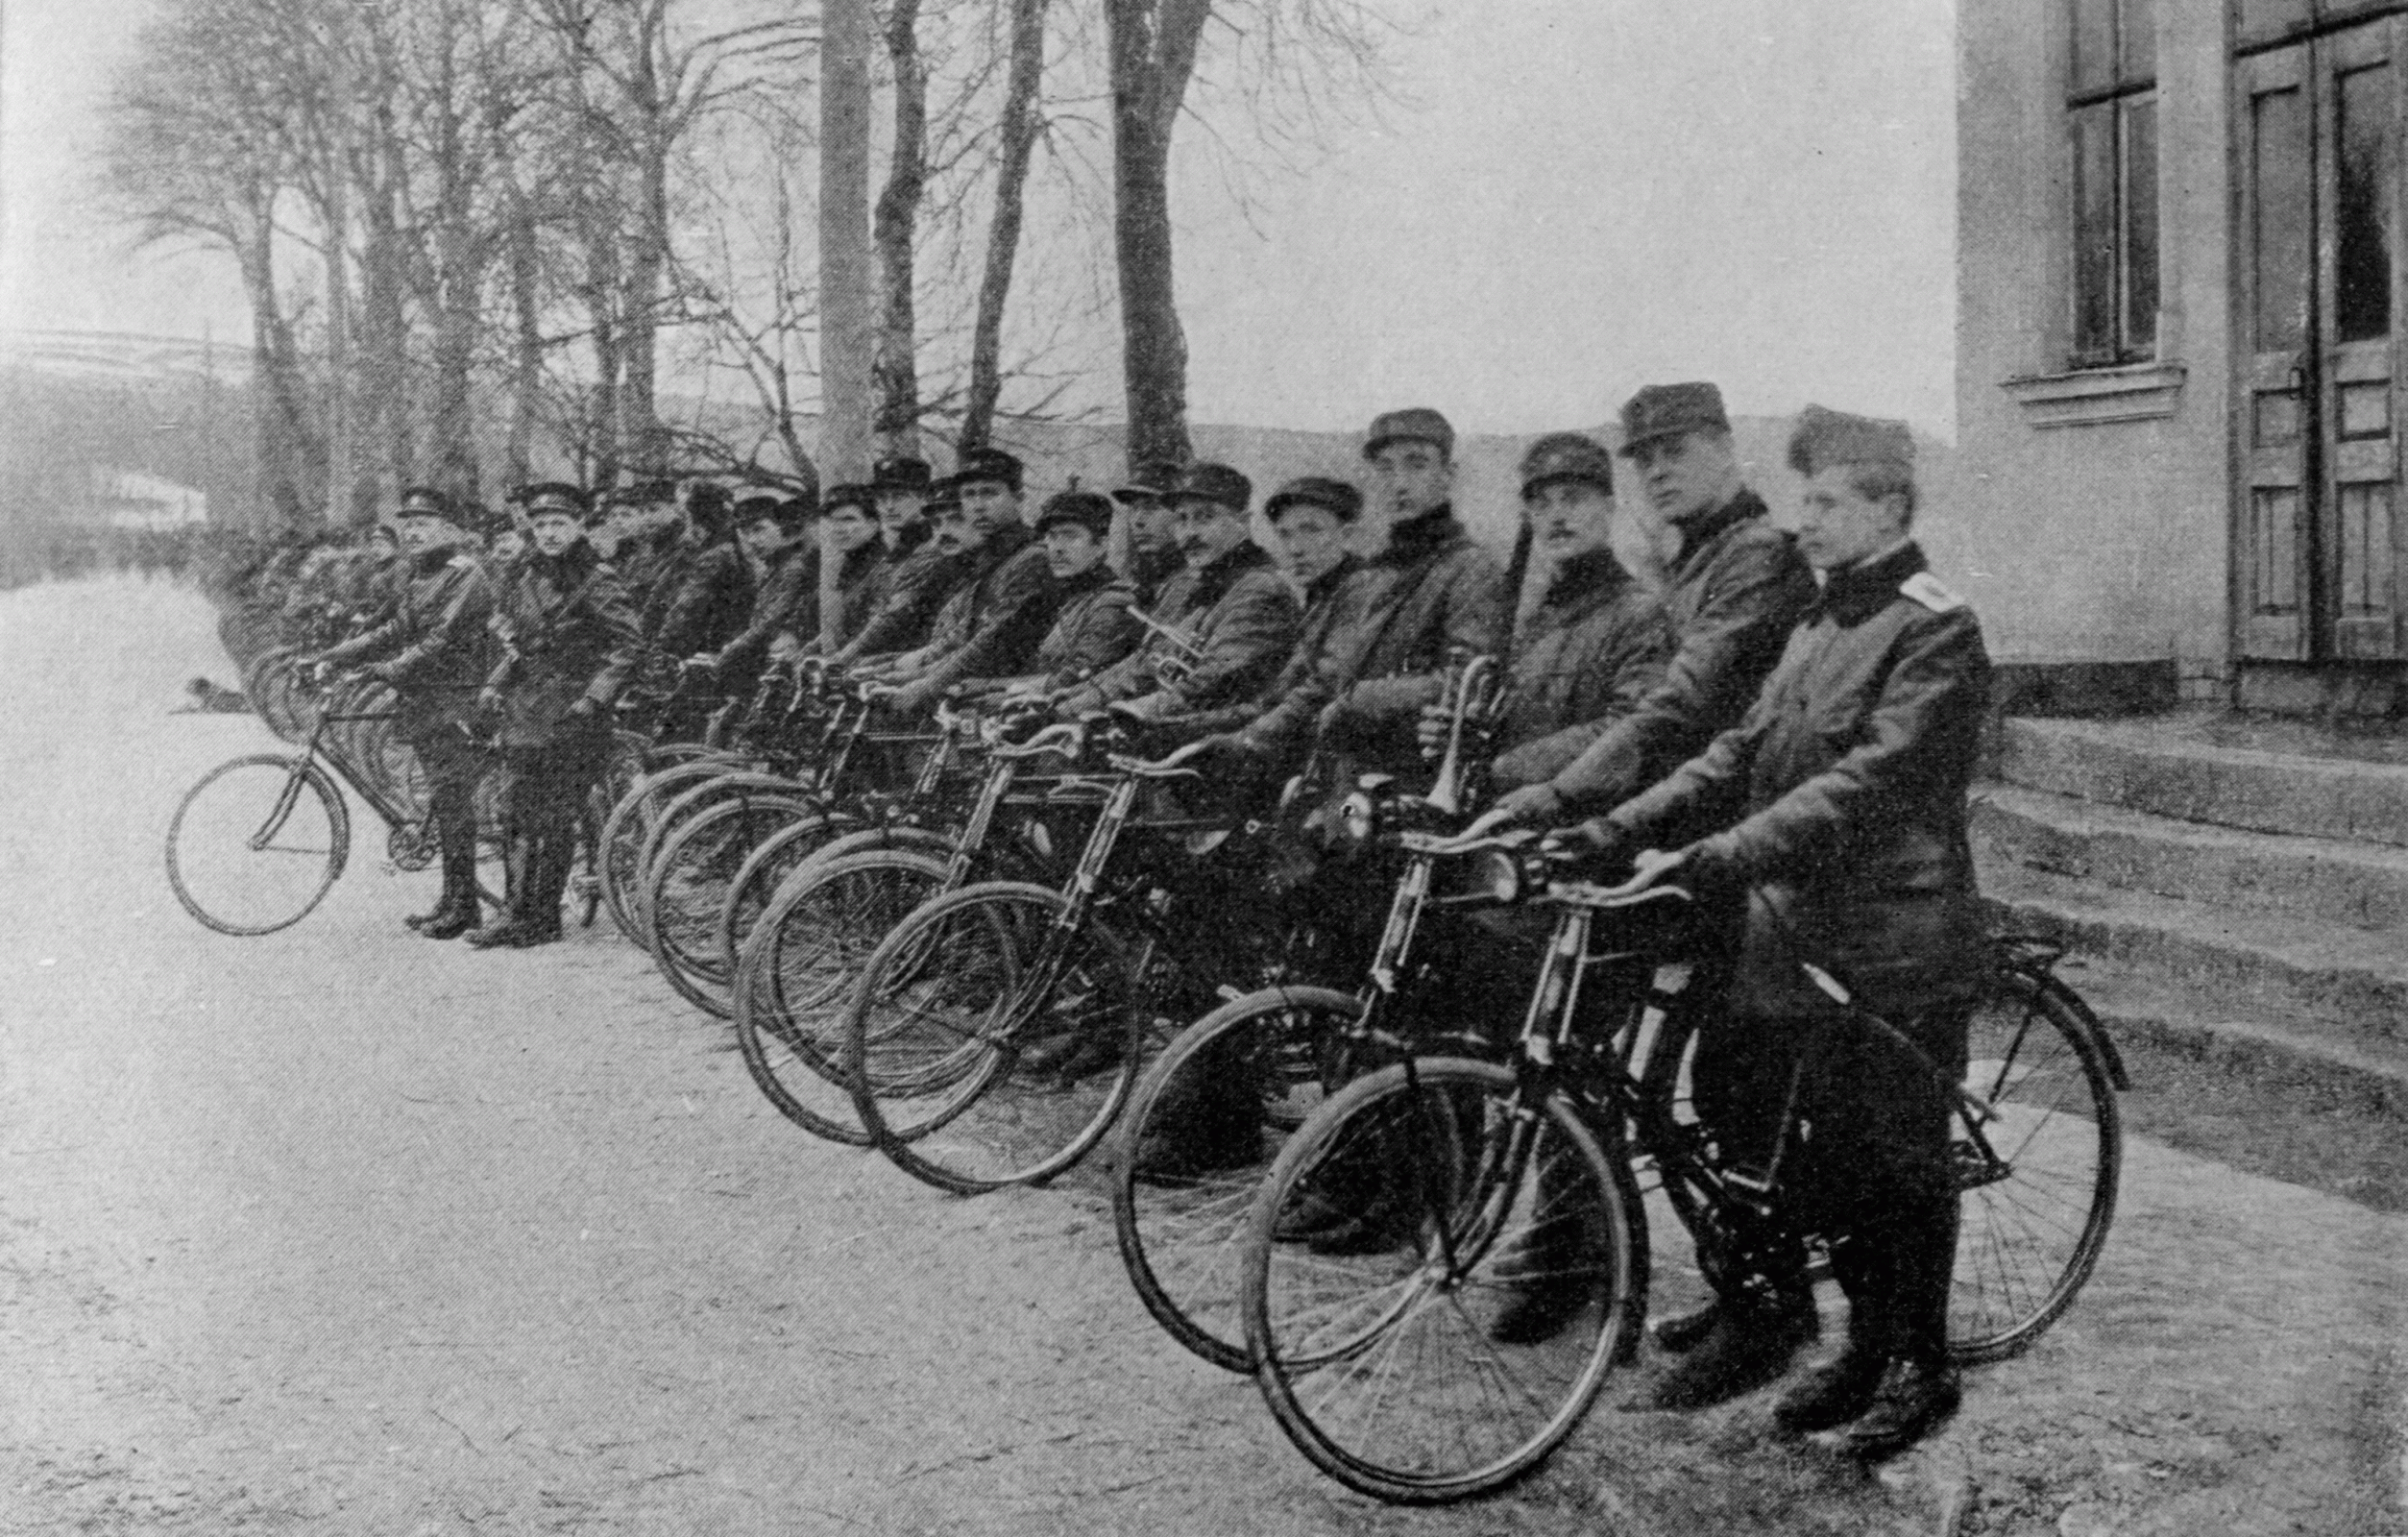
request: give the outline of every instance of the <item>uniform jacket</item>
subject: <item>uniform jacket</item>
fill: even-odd
[[[1349,552],[1330,570],[1306,587],[1298,642],[1274,680],[1257,695],[1231,707],[1226,722],[1214,722],[1219,729],[1244,728],[1246,739],[1279,760],[1301,756],[1310,745],[1324,700],[1312,695],[1311,682],[1330,646],[1344,644],[1351,626],[1359,623],[1369,596],[1378,585],[1377,575],[1359,558]]]
[[[1960,996],[1977,983],[1982,930],[1967,837],[1966,799],[1988,695],[1990,667],[1975,615],[1926,572],[1923,553],[1912,543],[1830,578],[1742,720],[1663,782],[1614,812],[1608,820],[1642,841],[1669,844],[1703,819],[1721,828],[1690,845],[1695,880],[1703,888],[1751,888],[1732,1002],[1741,1012],[1777,1016],[1812,1013],[1828,1007],[1802,976],[1776,915],[1796,930],[1811,959],[1838,974],[1873,1009],[1906,1013]]]
[[[530,552],[513,565],[497,597],[494,628],[503,647],[503,658],[487,682],[503,696],[502,743],[507,747],[549,746],[561,736],[570,706],[586,697],[606,712],[636,667],[644,641],[637,611],[614,570],[580,544],[555,559]]]
[[[1663,682],[1634,710],[1602,734],[1550,781],[1569,807],[1601,812],[1639,793],[1739,720],[1779,656],[1791,627],[1815,597],[1813,576],[1789,535],[1771,526],[1761,499],[1744,490],[1724,508],[1685,531],[1682,549],[1671,564],[1663,600],[1678,639]]]
[[[1183,557],[1174,545],[1147,550],[1131,551],[1130,577],[1138,606],[1150,613],[1154,611],[1169,582],[1184,569]]]
[[[722,678],[738,682],[758,670],[775,637],[783,631],[815,638],[817,632],[819,551],[808,542],[796,541],[771,555],[756,585],[749,622],[742,631],[718,649],[718,658]]]
[[[872,573],[873,590],[863,596],[867,617],[839,657],[848,662],[858,657],[883,655],[915,648],[927,641],[935,616],[969,569],[961,559],[939,553],[931,540],[910,551],[882,560]]]
[[[1152,630],[1138,649],[1097,676],[1071,707],[1141,699],[1149,715],[1177,716],[1211,710],[1250,695],[1266,684],[1292,648],[1301,611],[1290,584],[1279,574],[1267,551],[1248,539],[1204,568],[1185,568],[1165,586],[1154,618],[1191,642],[1193,660],[1177,683],[1163,683],[1156,663],[1173,661],[1180,649]]]
[[[404,740],[422,740],[471,721],[476,694],[496,666],[499,651],[489,626],[495,604],[494,587],[474,557],[445,548],[418,557],[393,613],[383,623],[326,652],[329,661],[368,660],[378,664],[377,672],[394,687],[398,697],[394,733]]]
[[[885,545],[875,539],[843,556],[837,574],[833,612],[835,644],[831,649],[841,650],[863,627],[886,594],[888,570],[894,564]],[[813,626],[807,629],[791,624],[786,627],[799,646],[815,649],[821,637],[822,621],[831,616],[815,614]]]
[[[1460,648],[1471,654],[1496,654],[1504,645],[1510,615],[1502,570],[1493,555],[1472,540],[1447,505],[1392,527],[1388,547],[1370,566],[1381,577],[1343,646],[1330,647],[1315,680],[1315,694],[1328,701],[1320,720],[1326,746],[1376,759],[1420,757],[1414,730],[1422,707],[1438,699],[1449,650]]]
[[[928,645],[936,657],[918,680],[937,689],[963,678],[1015,674],[1027,669],[1051,623],[1059,595],[1041,543],[1026,525],[1015,522],[996,528],[968,558],[963,582],[947,597],[935,621]]]
[[[1598,549],[1565,561],[1515,641],[1509,672],[1511,693],[1496,740],[1498,751],[1491,772],[1498,790],[1547,781],[1615,722],[1630,715],[1661,682],[1675,645],[1672,627],[1660,599],[1633,578],[1610,551]]]
[[[750,617],[756,583],[750,564],[733,538],[696,544],[692,534],[673,553],[655,589],[657,619],[645,631],[654,644],[672,660],[718,651],[743,631]]]
[[[1102,563],[1059,585],[1058,601],[1051,626],[1036,651],[1030,671],[1042,675],[1048,690],[1087,680],[1134,651],[1145,632],[1130,611],[1135,599],[1133,587]]]

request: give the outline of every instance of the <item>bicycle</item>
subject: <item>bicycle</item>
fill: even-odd
[[[1803,1236],[1787,1214],[1779,1165],[1798,1128],[1794,1095],[1770,1159],[1760,1167],[1730,1158],[1690,1110],[1684,1089],[1700,1008],[1686,987],[1696,944],[1688,893],[1675,887],[1602,887],[1567,878],[1562,856],[1526,857],[1507,839],[1421,844],[1441,857],[1475,857],[1494,899],[1550,908],[1555,915],[1510,1062],[1415,1054],[1389,1040],[1402,1058],[1334,1093],[1285,1144],[1251,1212],[1239,1286],[1249,1362],[1279,1426],[1316,1466],[1356,1490],[1392,1502],[1433,1503],[1493,1492],[1538,1466],[1578,1425],[1616,1368],[1635,1361],[1650,1281],[1643,1171],[1696,1242],[1700,1270],[1722,1290],[1750,1280],[1758,1256]],[[1952,1115],[1950,1159],[1962,1206],[1949,1349],[1960,1363],[1997,1360],[2028,1347],[2072,1303],[2103,1249],[2120,1180],[2119,1062],[2095,1019],[2050,968],[2055,956],[2026,940],[1996,941],[1992,972],[1969,1026],[1969,1064],[1960,1081],[1938,1070]],[[1361,1170],[1379,1169],[1377,1238],[1338,1255],[1301,1237],[1335,1188],[1362,1189]],[[1535,1343],[1499,1344],[1489,1330],[1520,1288],[1540,1280],[1568,1286],[1577,1307]],[[1801,959],[1806,975],[1854,1028],[1915,1050],[1829,970]],[[1577,1257],[1543,1274],[1527,1268],[1532,1256],[1569,1252]]]
[[[395,771],[388,734],[354,741],[343,729],[391,721],[394,710],[313,708],[299,754],[255,753],[222,763],[198,781],[180,801],[165,838],[165,864],[170,886],[182,907],[206,927],[233,937],[258,937],[290,927],[315,909],[348,866],[351,838],[350,811],[340,787],[346,784],[387,823],[386,856],[403,871],[425,870],[436,853],[422,786]],[[490,843],[491,801],[480,786],[480,844]],[[391,697],[383,686],[357,684],[347,691]],[[499,901],[480,887],[482,900],[499,908]]]

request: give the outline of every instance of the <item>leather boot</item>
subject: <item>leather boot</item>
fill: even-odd
[[[523,921],[526,936],[523,943],[530,945],[558,941],[562,937],[561,908],[568,872],[566,839],[562,830],[547,828],[536,837],[529,864],[527,901]]]
[[[503,856],[511,898],[492,921],[466,935],[466,942],[474,948],[515,947],[524,942],[526,924],[520,918],[529,889],[534,860],[532,837],[514,831],[505,837]]]
[[[1815,1339],[1820,1328],[1810,1292],[1778,1292],[1770,1302],[1745,1298],[1725,1299],[1704,1339],[1670,1371],[1637,1407],[1684,1412],[1721,1403],[1770,1383],[1786,1371],[1798,1349]]]
[[[1806,1433],[1832,1428],[1859,1418],[1871,1407],[1891,1360],[1879,1347],[1861,1340],[1853,1333],[1838,1356],[1811,1370],[1776,1403],[1773,1412],[1776,1423],[1788,1431]]]
[[[1941,1426],[1955,1412],[1960,1401],[1960,1387],[1956,1371],[1945,1359],[1930,1362],[1902,1357],[1890,1360],[1868,1409],[1847,1431],[1842,1441],[1850,1453],[1869,1459],[1884,1458],[1905,1451]]]
[[[439,940],[456,938],[477,928],[480,912],[475,881],[475,866],[473,843],[466,850],[456,850],[448,842],[443,852],[444,902],[425,922],[416,926],[423,937]]]

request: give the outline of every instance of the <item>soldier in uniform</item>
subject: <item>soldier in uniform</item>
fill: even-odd
[[[547,482],[528,490],[531,549],[510,569],[498,596],[493,626],[503,654],[478,697],[479,709],[498,719],[504,771],[503,817],[508,858],[514,870],[508,913],[467,937],[477,947],[540,945],[560,939],[560,906],[572,857],[574,821],[581,803],[604,768],[611,741],[611,709],[637,664],[643,637],[636,611],[615,572],[586,543],[580,522],[588,509],[584,492],[572,485]]]
[[[1515,821],[1550,824],[1612,807],[1654,781],[1739,720],[1772,666],[1790,628],[1814,596],[1813,577],[1789,536],[1772,526],[1764,502],[1744,485],[1719,390],[1709,382],[1642,386],[1622,408],[1623,454],[1634,462],[1654,511],[1681,536],[1664,595],[1678,645],[1662,684],[1554,774],[1506,793],[1485,822]]]
[[[1140,608],[1151,612],[1159,601],[1163,588],[1184,564],[1174,531],[1171,500],[1183,475],[1180,466],[1168,460],[1154,460],[1133,465],[1124,484],[1112,492],[1112,498],[1126,512],[1127,573]]]
[[[1208,739],[1205,751],[1233,750],[1274,768],[1283,767],[1308,748],[1318,711],[1296,704],[1332,645],[1339,644],[1350,622],[1358,618],[1365,563],[1347,549],[1345,538],[1361,515],[1362,497],[1354,486],[1328,477],[1307,476],[1288,481],[1266,501],[1265,514],[1281,545],[1290,579],[1301,590],[1303,605],[1298,641],[1276,677],[1253,696],[1213,714],[1204,722],[1222,734]]]
[[[1062,698],[1057,708],[1068,718],[1114,704],[1143,720],[1184,720],[1252,696],[1270,680],[1294,645],[1300,605],[1267,551],[1251,540],[1251,481],[1228,466],[1202,462],[1186,470],[1173,497],[1177,535],[1186,565],[1163,591],[1154,629],[1136,650]]]
[[[927,646],[895,659],[881,671],[886,679],[900,686],[888,703],[897,714],[916,716],[930,711],[950,686],[964,678],[1011,674],[1026,667],[1050,625],[1058,597],[1047,555],[1022,518],[1023,467],[1017,457],[997,449],[982,448],[966,451],[951,484],[960,507],[948,511],[938,525],[938,540],[959,564],[953,588],[934,621]]]
[[[1831,1239],[1832,1268],[1851,1305],[1846,1347],[1777,1403],[1776,1419],[1798,1432],[1849,1426],[1847,1443],[1864,1455],[1889,1454],[1915,1441],[1955,1408],[1958,1389],[1946,1354],[1946,1315],[1958,1209],[1948,1157],[1948,1100],[1926,1067],[1888,1039],[1834,1019],[1836,1007],[1801,974],[1800,959],[1824,964],[1954,1078],[1965,1064],[1967,1017],[1982,972],[1983,941],[1965,817],[1991,671],[1976,618],[1930,571],[1909,531],[1915,505],[1912,441],[1905,425],[1809,407],[1798,422],[1788,458],[1808,479],[1797,538],[1824,584],[1743,720],[1662,782],[1612,811],[1589,835],[1609,851],[1637,849],[1642,873],[1746,896],[1727,1006],[1701,1030],[1693,1069],[1696,1109],[1726,1153],[1760,1164],[1768,1158],[1795,1065],[1819,1026],[1838,1032],[1801,1086],[1806,1132],[1784,1173],[1811,1226]],[[1780,1373],[1800,1332],[1725,1298],[1711,1333],[1659,1387],[1659,1406],[1687,1408],[1731,1397]]]
[[[866,484],[841,484],[827,491],[821,502],[819,561],[836,561],[832,612],[814,618],[833,621],[805,628],[790,624],[771,647],[773,658],[820,649],[823,629],[839,651],[862,630],[886,594],[887,583],[883,580],[902,555],[910,553],[916,544],[889,547],[878,517],[875,493]],[[917,537],[924,529],[917,520],[897,534]]]
[[[1443,694],[1443,672],[1450,651],[1496,655],[1504,644],[1509,615],[1502,570],[1493,555],[1473,543],[1451,508],[1454,431],[1436,410],[1419,407],[1381,414],[1370,427],[1362,452],[1372,474],[1371,504],[1388,518],[1387,545],[1369,564],[1376,582],[1338,644],[1326,648],[1324,662],[1291,709],[1315,709],[1319,747],[1397,774],[1426,772],[1417,741],[1420,713]]]
[[[715,653],[742,633],[750,615],[757,578],[737,538],[731,497],[725,487],[712,480],[687,480],[679,495],[685,528],[656,579],[643,616],[645,634],[660,657],[675,661]],[[663,741],[699,741],[715,703],[708,697],[693,694],[680,698],[665,715],[659,729]]]
[[[931,538],[931,520],[938,508],[937,489],[924,461],[905,456],[879,461],[871,484],[887,557],[872,574],[872,587],[862,598],[867,616],[857,632],[835,654],[832,661],[846,667],[909,651],[926,643],[936,614],[957,584],[961,566]],[[952,500],[949,485],[943,499]]]
[[[743,629],[717,650],[696,653],[690,662],[716,676],[724,691],[741,696],[751,691],[781,632],[817,633],[819,550],[814,535],[818,507],[812,494],[791,499],[758,493],[738,500],[733,518],[745,551],[760,565],[750,619]]]
[[[1041,698],[1080,684],[1127,656],[1141,641],[1143,628],[1131,612],[1134,597],[1131,584],[1115,573],[1107,559],[1113,510],[1111,501],[1095,493],[1073,490],[1058,494],[1047,500],[1034,525],[1055,581],[1057,605],[1052,625],[1032,659],[1032,671],[1015,677],[962,681],[961,695],[977,703],[1014,697]]]
[[[460,548],[471,539],[443,492],[416,486],[402,491],[398,517],[401,540],[409,564],[409,580],[393,614],[377,627],[324,653],[319,660],[336,665],[366,661],[366,672],[394,688],[397,699],[394,734],[413,748],[429,787],[429,818],[440,851],[443,893],[432,911],[404,919],[408,926],[430,939],[451,939],[478,925],[474,790],[487,767],[487,755],[472,729],[474,696],[495,665],[495,646],[488,626],[494,610],[493,587],[475,560]]]

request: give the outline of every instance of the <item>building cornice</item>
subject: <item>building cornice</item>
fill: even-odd
[[[2151,362],[2108,368],[2089,369],[2045,376],[2024,376],[2002,380],[2000,387],[2022,406],[2029,426],[2041,428],[2096,425],[2167,417],[2176,412],[2188,370],[2180,362]]]

